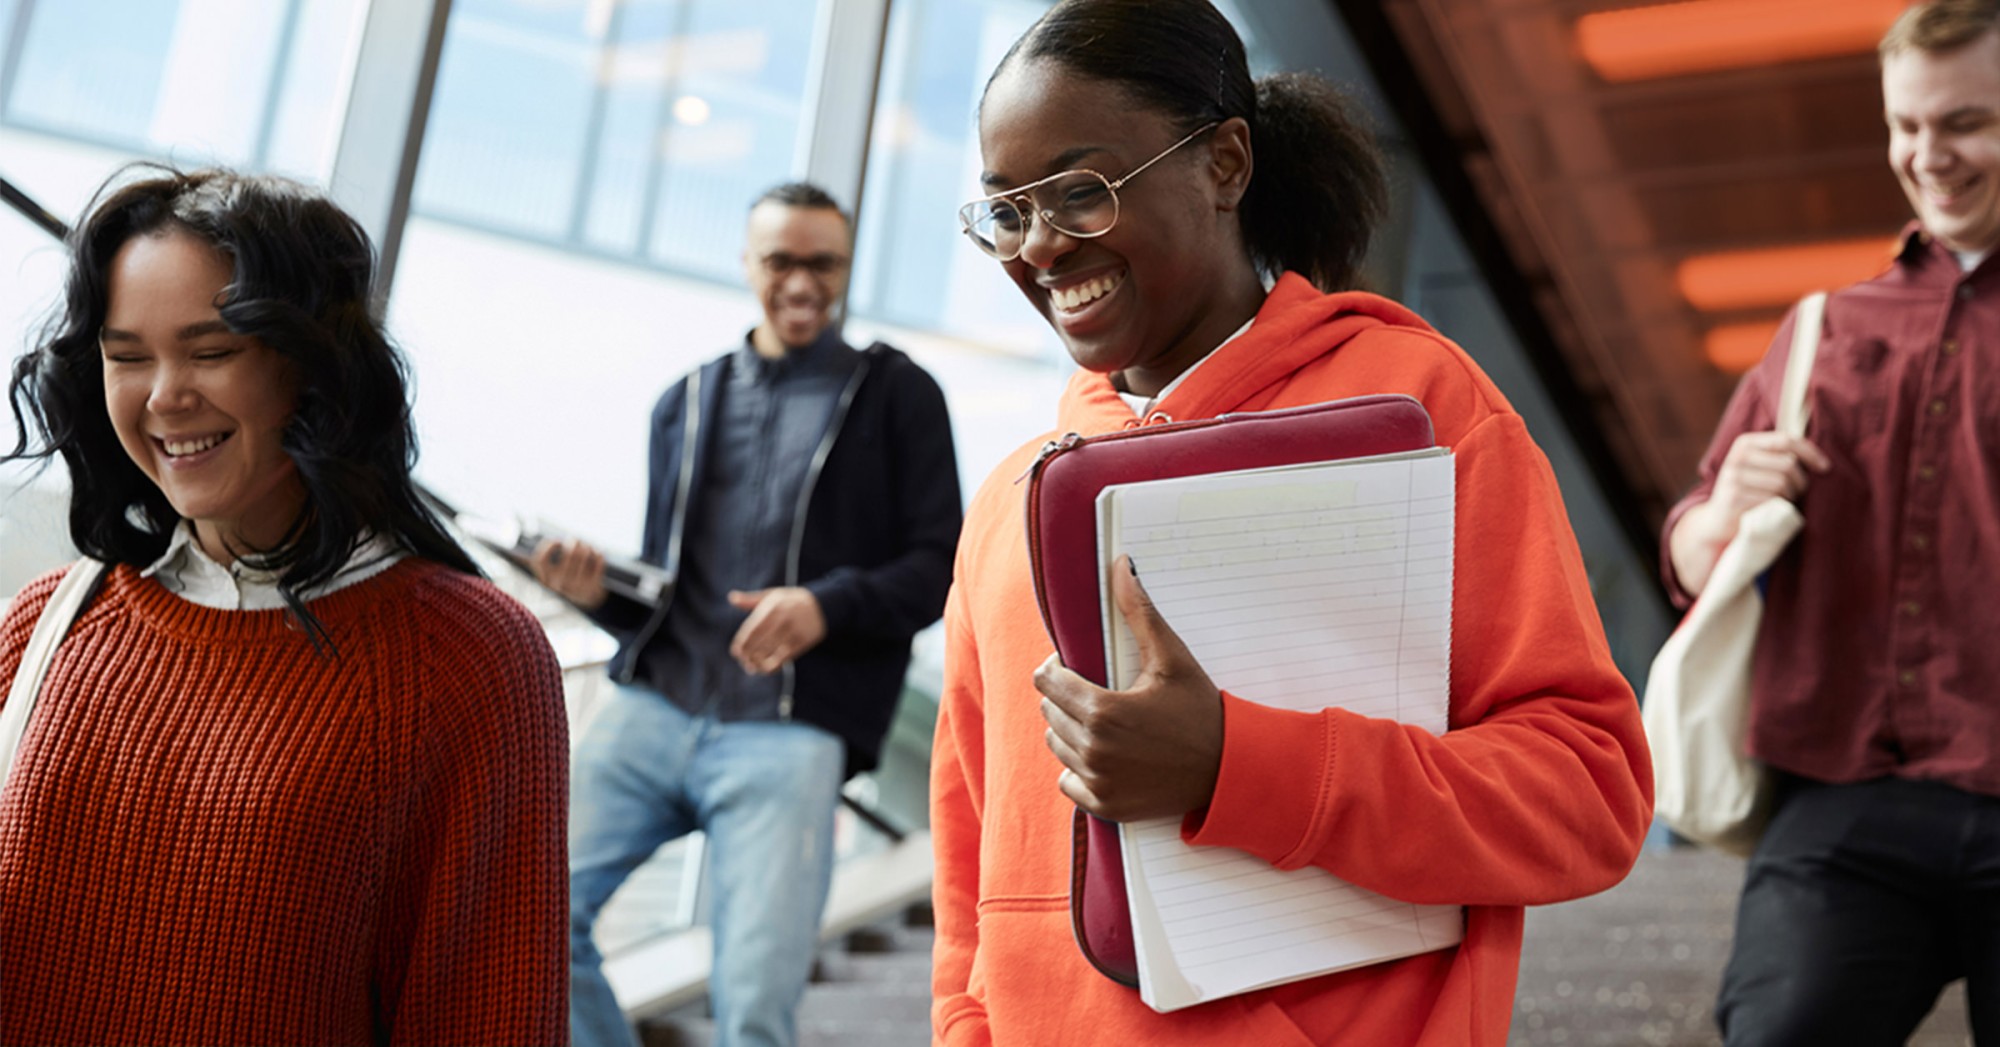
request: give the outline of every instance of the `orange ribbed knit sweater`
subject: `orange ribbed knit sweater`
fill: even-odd
[[[11,1044],[549,1044],[566,1042],[566,739],[558,666],[536,621],[487,582],[414,558],[310,604],[338,644],[338,656],[320,659],[282,611],[229,612],[200,608],[120,565],[57,654],[0,804],[0,1042]],[[0,625],[0,682],[11,680],[31,629],[59,575],[26,586]]]

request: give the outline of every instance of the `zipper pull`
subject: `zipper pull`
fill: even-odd
[[[1047,459],[1058,453],[1068,450],[1081,442],[1081,435],[1071,431],[1059,439],[1047,441],[1042,447],[1023,473],[1012,482],[1016,485],[1035,474]]]

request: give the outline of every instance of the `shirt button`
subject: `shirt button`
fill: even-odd
[[[1901,612],[1906,616],[1914,617],[1921,612],[1921,607],[1916,601],[1905,601],[1900,606]]]
[[[1954,339],[1948,339],[1941,343],[1941,350],[1946,356],[1954,355],[1959,351],[1960,345],[1958,341]]]
[[[1898,675],[1898,680],[1901,685],[1906,686],[1911,686],[1916,682],[1917,674],[1914,670],[1903,670]]]
[[[1930,465],[1923,465],[1918,468],[1916,472],[1917,477],[1921,480],[1926,481],[1934,480],[1936,476],[1936,471],[1934,467]]]
[[[1929,413],[1933,416],[1939,416],[1945,413],[1948,408],[1946,401],[1940,399],[1931,401],[1928,407]]]
[[[1909,543],[1911,548],[1917,551],[1925,551],[1928,547],[1928,540],[1926,536],[1919,534],[1910,536]]]
[[[1962,301],[1969,300],[1974,296],[1975,290],[1968,284],[1961,284],[1957,289],[1956,296]]]

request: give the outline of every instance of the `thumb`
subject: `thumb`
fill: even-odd
[[[727,601],[735,608],[741,610],[752,610],[756,608],[769,592],[766,588],[749,592],[732,590],[727,593]]]
[[[1121,556],[1114,564],[1111,588],[1115,605],[1131,630],[1139,650],[1142,672],[1157,671],[1168,663],[1192,658],[1184,643],[1160,614],[1139,580],[1135,566],[1129,556]]]

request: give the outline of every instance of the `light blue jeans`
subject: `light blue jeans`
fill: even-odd
[[[602,906],[633,869],[665,843],[696,830],[705,831],[715,955],[710,987],[718,1047],[788,1047],[796,1041],[796,1011],[810,972],[832,869],[832,832],[843,767],[843,747],[836,735],[798,722],[730,722],[692,716],[651,690],[620,686],[589,719],[573,755],[569,855],[571,907],[571,1028],[574,1047],[636,1047],[637,1041],[602,971],[591,931]]]

